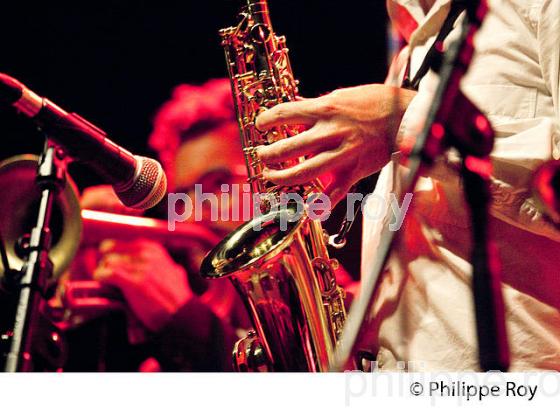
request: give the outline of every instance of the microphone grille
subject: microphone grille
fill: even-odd
[[[117,195],[123,204],[129,207],[137,209],[148,209],[153,207],[159,203],[165,195],[167,190],[167,180],[164,172],[159,162],[153,159],[139,156],[134,156],[138,164],[139,172],[136,173],[131,184],[127,184],[127,187],[115,191]]]

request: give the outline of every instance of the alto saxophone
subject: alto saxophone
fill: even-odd
[[[337,285],[334,271],[338,261],[329,258],[326,246],[326,236],[319,220],[304,215],[296,220],[290,218],[291,206],[271,209],[264,200],[264,211],[229,235],[207,255],[201,266],[201,274],[207,278],[229,277],[240,294],[251,317],[255,330],[236,343],[233,354],[234,368],[239,371],[328,371],[334,356],[334,351],[346,317],[343,289]],[[262,111],[280,103],[295,100],[298,92],[297,83],[293,76],[284,37],[277,37],[272,28],[267,2],[263,0],[246,0],[238,25],[220,31],[228,68],[251,189],[255,193],[276,197],[287,192],[298,193],[304,199],[321,191],[319,181],[303,186],[277,186],[262,179],[263,166],[256,156],[256,147],[294,136],[299,130],[295,127],[282,126],[263,133],[255,128],[255,118]],[[280,221],[283,217],[290,222],[282,229]],[[295,161],[288,161],[279,166],[286,167],[293,165]]]

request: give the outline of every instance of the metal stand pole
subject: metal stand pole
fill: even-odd
[[[474,246],[472,255],[473,277],[473,294],[475,305],[480,366],[481,370],[507,370],[509,366],[509,350],[505,325],[505,319],[497,259],[492,243],[488,237],[488,220],[487,207],[490,199],[485,171],[490,166],[489,155],[493,146],[494,134],[486,118],[460,91],[460,81],[467,70],[474,52],[473,39],[487,12],[487,6],[484,0],[467,2],[467,17],[463,23],[461,38],[451,46],[442,67],[431,67],[440,73],[440,82],[423,131],[418,137],[408,164],[410,171],[403,192],[413,192],[419,177],[446,149],[452,147],[458,150],[463,159],[462,175],[465,186],[465,195],[471,209]],[[363,284],[359,300],[352,305],[336,355],[333,370],[338,371],[359,367],[353,362],[359,354],[365,333],[364,324],[370,314],[374,300],[374,295],[379,284],[382,272],[388,261],[397,237],[397,232],[386,231],[381,239],[376,260]]]
[[[31,233],[26,261],[22,269],[22,276],[19,282],[20,289],[18,305],[16,312],[10,349],[5,365],[5,372],[32,371],[32,345],[36,320],[46,287],[47,281],[52,274],[53,267],[48,255],[51,244],[51,232],[49,227],[53,203],[57,194],[64,188],[66,169],[66,164],[63,151],[47,139],[44,150],[39,162],[36,184],[41,188],[41,197],[36,224]]]

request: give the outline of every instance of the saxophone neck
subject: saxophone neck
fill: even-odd
[[[262,24],[271,27],[271,22],[269,13],[268,4],[267,0],[246,0],[246,4],[248,14],[252,16],[253,20],[258,24]]]

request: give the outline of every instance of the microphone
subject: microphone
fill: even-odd
[[[153,159],[134,155],[107,138],[106,133],[90,123],[75,113],[68,113],[47,99],[39,96],[15,79],[7,75],[0,73],[0,104],[12,105],[39,125],[40,129],[47,133],[48,137],[65,148],[66,152],[73,158],[89,165],[107,182],[111,184],[116,194],[124,205],[138,209],[147,209],[153,207],[163,199],[167,188],[167,182],[165,174],[159,162]]]

